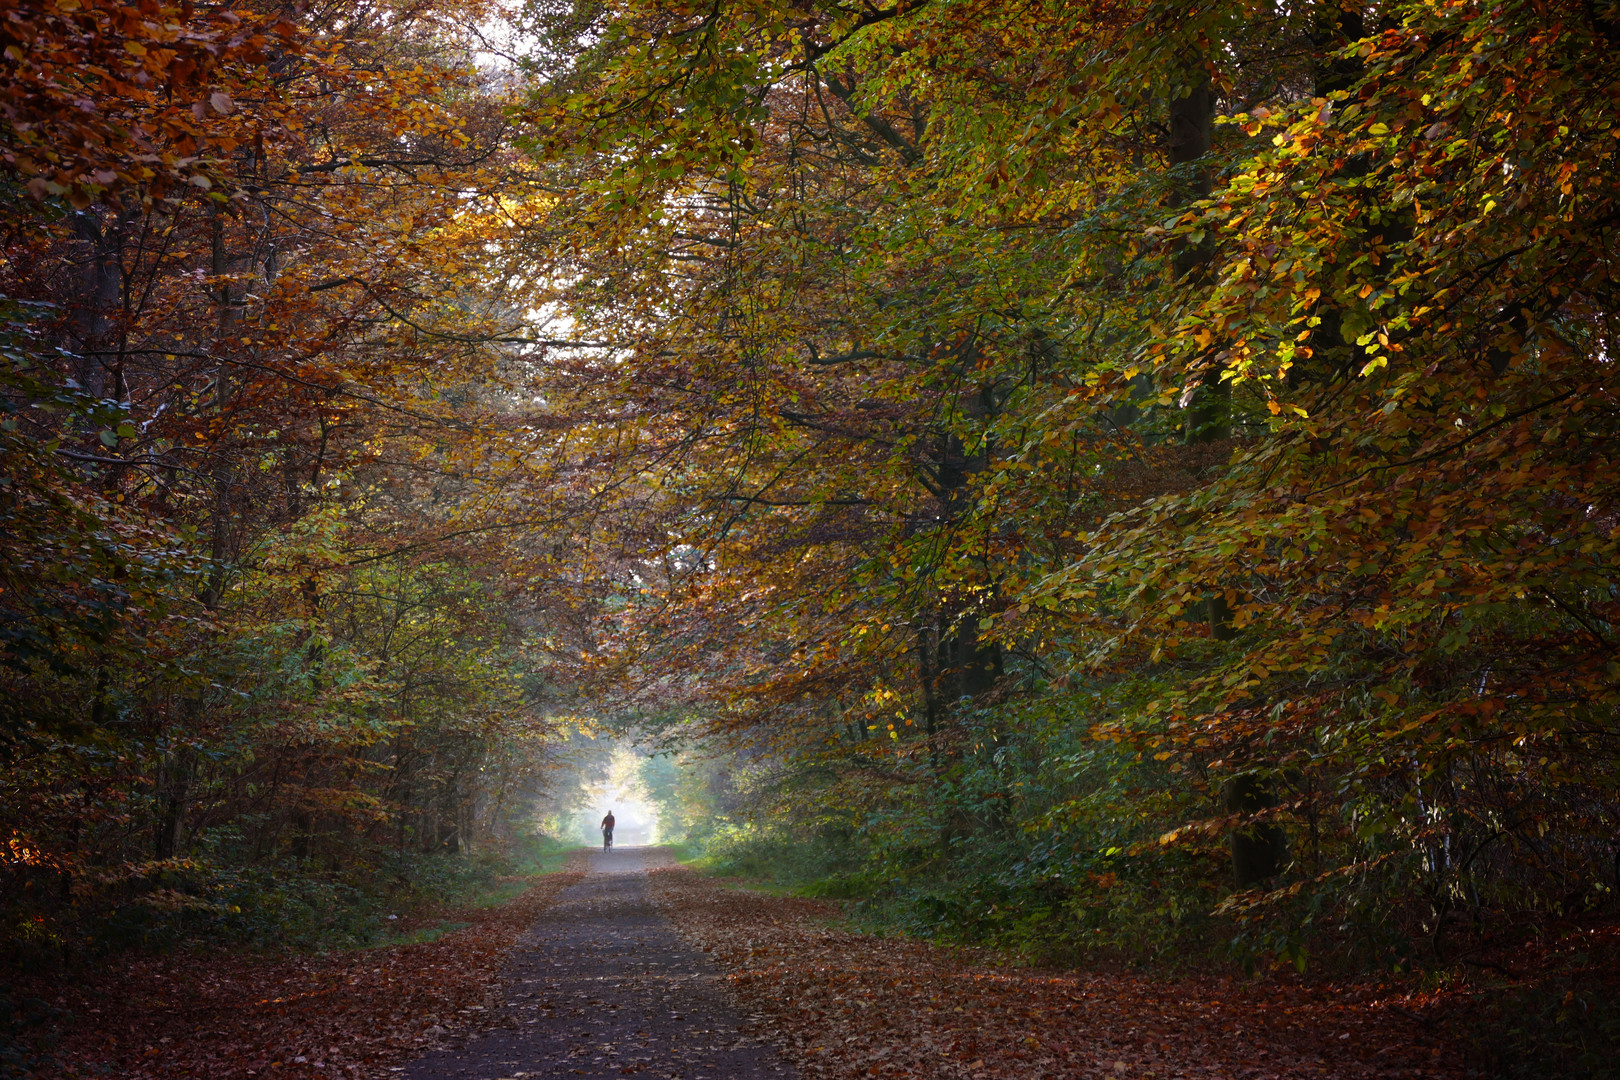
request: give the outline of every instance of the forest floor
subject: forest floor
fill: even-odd
[[[654,871],[654,889],[684,937],[719,960],[735,995],[808,1078],[907,1077],[977,1080],[993,1078],[1292,1078],[1455,1077],[1464,1075],[1456,1046],[1430,1032],[1420,1001],[1374,986],[1311,985],[1294,977],[1254,981],[1225,977],[1174,978],[1148,973],[1054,971],[1018,966],[990,950],[947,948],[904,938],[878,938],[841,927],[835,909],[823,903],[725,887],[686,870]]]
[[[124,1080],[167,1078],[385,1078],[435,1044],[477,1031],[496,1005],[491,989],[515,944],[563,889],[584,877],[584,853],[578,853],[558,872],[537,878],[535,885],[506,903],[417,913],[399,927],[406,936],[431,936],[439,926],[457,927],[430,940],[314,955],[269,956],[215,950],[120,957],[104,967],[15,984],[20,996],[35,995],[73,1017],[54,1053],[62,1077],[114,1077]]]
[[[432,941],[322,956],[259,959],[208,953],[127,959],[47,995],[77,1018],[57,1052],[64,1076],[300,1078],[431,1080],[635,1075],[700,1080],[794,1075],[819,1080],[889,1077],[989,1080],[1003,1078],[1445,1078],[1469,1076],[1456,1032],[1456,994],[1419,994],[1414,983],[1334,982],[1296,978],[1177,977],[1132,971],[1058,971],[1019,966],[1001,954],[855,932],[832,904],[736,888],[681,868],[661,849],[621,849],[607,856],[584,852],[508,904],[442,914],[466,925]]]

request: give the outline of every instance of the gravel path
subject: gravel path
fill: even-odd
[[[680,1080],[789,1080],[795,1075],[773,1047],[748,1036],[743,1017],[720,989],[721,971],[707,955],[684,943],[648,896],[646,870],[671,863],[666,853],[654,848],[616,848],[611,854],[593,853],[586,877],[564,890],[515,949],[501,977],[504,1025],[459,1046],[436,1049],[395,1074],[407,1080],[497,1080],[520,1077],[599,1078],[634,1076]]]

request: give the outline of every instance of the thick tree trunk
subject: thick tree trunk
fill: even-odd
[[[1253,887],[1276,875],[1287,862],[1286,838],[1281,828],[1273,824],[1261,824],[1235,830],[1229,840],[1236,888],[1243,889]],[[1238,775],[1226,783],[1222,795],[1228,813],[1255,813],[1277,805],[1272,782],[1260,773],[1251,772]]]
[[[106,361],[111,349],[113,314],[121,308],[123,297],[122,222],[106,220],[102,211],[86,210],[75,215],[75,233],[85,246],[81,298],[73,319],[78,340],[78,357],[75,367],[75,379],[85,391],[96,398],[123,397],[122,377],[109,380],[109,367]]]
[[[1189,66],[1190,87],[1185,95],[1170,102],[1169,163],[1181,173],[1178,181],[1181,202],[1192,202],[1210,195],[1212,186],[1209,171],[1198,164],[1210,151],[1214,116],[1214,95],[1201,59]],[[1228,437],[1230,430],[1230,386],[1220,379],[1221,367],[1213,364],[1193,389],[1184,426],[1184,438],[1189,443],[1214,441]],[[1182,287],[1195,288],[1203,277],[1211,255],[1214,238],[1207,236],[1197,244],[1184,244],[1173,259],[1173,275]]]
[[[1212,189],[1209,171],[1197,165],[1210,151],[1215,99],[1201,57],[1190,66],[1192,86],[1186,94],[1170,103],[1170,165],[1187,172],[1180,180],[1184,200],[1191,202],[1209,195]],[[1222,368],[1211,363],[1193,389],[1184,426],[1184,440],[1189,443],[1213,442],[1230,437],[1230,385],[1221,380]],[[1247,888],[1276,874],[1284,857],[1281,831],[1273,825],[1235,831],[1230,838],[1234,878],[1239,888]],[[1223,794],[1228,812],[1254,812],[1276,803],[1269,781],[1257,773],[1247,773],[1232,780]],[[1174,275],[1181,288],[1196,288],[1206,273],[1212,250],[1212,238],[1207,236],[1198,244],[1185,244],[1174,260]],[[1224,642],[1238,636],[1232,621],[1232,611],[1223,589],[1214,588],[1202,604],[1212,638]]]
[[[214,498],[210,526],[209,567],[198,598],[209,612],[216,612],[222,599],[230,540],[231,492],[230,462],[221,436],[215,440],[211,478]],[[168,858],[181,853],[187,811],[196,770],[195,755],[187,745],[171,753],[163,769],[164,781],[155,847],[157,858]],[[229,285],[219,281],[216,341],[216,352],[226,343],[236,320],[236,310]],[[214,412],[221,425],[225,425],[233,393],[229,369],[221,358],[215,369]],[[211,271],[220,280],[228,269],[223,230],[223,212],[216,211],[213,224]],[[208,705],[204,686],[190,705],[199,725]]]
[[[948,660],[947,671],[957,698],[974,698],[992,689],[1003,671],[1003,656],[999,643],[982,644],[976,633],[957,624],[941,641],[941,651]]]
[[[185,814],[190,798],[196,764],[194,754],[189,746],[181,746],[168,753],[159,774],[159,811],[153,846],[155,859],[167,859],[179,855],[183,849]]]
[[[917,648],[919,668],[919,679],[924,705],[924,728],[927,735],[933,736],[938,729],[941,718],[941,708],[937,684],[938,675],[937,654],[938,646],[928,620],[919,620],[917,628]]]
[[[210,532],[210,564],[202,601],[211,610],[217,608],[223,591],[226,561],[230,540],[231,492],[231,474],[229,456],[220,440],[216,440],[211,471],[214,499]],[[213,226],[212,249],[212,273],[219,282],[216,351],[223,351],[236,320],[236,309],[230,286],[224,279],[229,269],[223,234],[224,214],[216,211]],[[216,414],[221,424],[225,423],[232,397],[232,382],[230,368],[221,355],[215,369],[214,401]]]
[[[1359,57],[1340,57],[1329,55],[1365,37],[1366,31],[1364,14],[1359,4],[1348,4],[1343,0],[1328,0],[1317,7],[1313,42],[1317,56],[1314,73],[1314,96],[1326,98],[1333,92],[1350,90],[1364,74],[1365,66]]]

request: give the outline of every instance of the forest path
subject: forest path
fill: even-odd
[[[490,1080],[518,1077],[601,1078],[632,1076],[689,1080],[774,1080],[795,1075],[772,1047],[746,1034],[745,1021],[720,988],[722,972],[706,954],[683,942],[648,893],[648,871],[674,865],[663,849],[642,847],[592,853],[585,877],[562,890],[511,954],[500,980],[501,1001],[509,1023],[459,1046],[436,1049],[395,1073],[409,1080]]]

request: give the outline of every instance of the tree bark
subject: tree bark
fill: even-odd
[[[1250,826],[1233,831],[1229,840],[1235,884],[1238,889],[1250,888],[1276,875],[1287,861],[1286,839],[1282,829],[1274,823]],[[1256,813],[1276,805],[1275,789],[1269,779],[1259,772],[1247,772],[1234,777],[1226,783],[1222,795],[1228,813]]]

